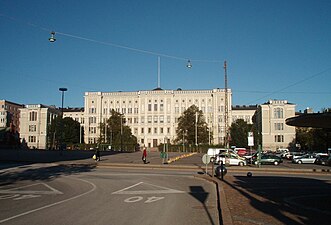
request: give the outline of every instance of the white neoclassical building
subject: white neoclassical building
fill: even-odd
[[[259,106],[255,114],[255,117],[257,128],[260,133],[262,137],[262,145],[263,149],[268,150],[275,150],[279,148],[287,148],[290,143],[295,139],[295,127],[286,125],[285,120],[288,118],[295,116],[295,104],[290,103],[286,100],[269,100],[269,101]]]
[[[21,140],[25,140],[29,148],[46,149],[47,147],[47,132],[48,126],[53,120],[55,118],[61,114],[59,110],[53,106],[48,106],[40,104],[33,104],[31,105],[25,105],[25,107],[20,109],[20,136]]]
[[[110,113],[112,109],[124,115],[128,126],[131,127],[132,133],[137,137],[139,144],[149,147],[156,147],[166,139],[172,142],[176,137],[176,130],[179,118],[186,109],[192,105],[196,105],[204,113],[206,121],[213,132],[213,137],[212,144],[224,143],[225,133],[225,89],[199,90],[168,90],[156,89],[154,90],[127,92],[86,92],[84,98],[85,120],[84,118],[85,143],[96,143],[100,135],[100,128],[99,124],[104,122],[110,117]],[[230,88],[227,93],[228,117],[228,128],[231,124],[231,116],[232,94]]]

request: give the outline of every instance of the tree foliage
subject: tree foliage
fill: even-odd
[[[327,148],[330,147],[331,139],[330,131],[326,129],[309,128],[297,127],[296,130],[296,143],[294,144],[300,144],[300,146],[301,150],[312,151],[326,151]]]
[[[109,117],[105,123],[101,123],[100,126],[101,134],[99,139],[99,143],[109,144],[111,145],[113,149],[117,149],[118,150],[122,148],[126,149],[130,148],[130,149],[137,144],[137,138],[133,135],[129,126],[125,125],[126,121],[125,117],[121,114],[113,110],[111,112],[111,116]]]
[[[209,142],[209,129],[205,120],[205,118],[202,111],[198,109],[198,107],[194,105],[192,105],[187,109],[185,110],[178,120],[178,126],[176,130],[176,134],[177,136],[175,141],[178,143],[183,143],[183,139],[185,144],[194,145],[195,145],[196,139],[196,125],[197,124],[197,139],[198,144],[208,144]],[[212,134],[210,131],[210,138],[212,141]],[[196,119],[198,120],[196,124]],[[196,115],[197,113],[197,119]]]
[[[247,148],[248,146],[248,132],[253,132],[254,134],[254,141],[255,141],[259,138],[255,134],[258,132],[254,132],[254,129],[252,124],[248,124],[247,122],[242,119],[239,119],[232,123],[232,124],[230,128],[230,138],[231,136],[230,145],[232,146],[243,147]]]
[[[67,117],[63,118],[59,116],[54,119],[48,127],[47,135],[48,137],[48,145],[54,147],[52,148],[57,148],[59,144],[65,144],[69,145],[76,144],[80,143],[80,124],[79,122],[72,119],[73,118]],[[82,131],[82,137],[83,135],[84,131],[83,133]]]

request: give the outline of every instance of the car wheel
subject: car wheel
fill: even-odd
[[[302,161],[300,160],[299,159],[298,164],[302,164]]]
[[[279,163],[280,162],[276,161],[275,160],[274,165],[278,165]]]
[[[244,163],[243,162],[239,162],[239,166],[244,166]]]

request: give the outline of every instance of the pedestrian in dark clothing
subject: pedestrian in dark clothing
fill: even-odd
[[[96,159],[94,160],[99,161],[101,160],[99,148],[97,148],[95,152],[96,158]]]
[[[143,150],[143,152],[142,159],[145,165],[147,162],[147,152],[145,147]]]

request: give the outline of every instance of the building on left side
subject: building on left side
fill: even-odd
[[[20,122],[19,118],[20,113],[19,109],[23,108],[25,106],[22,104],[20,104],[4,100],[0,100],[0,128],[4,128],[14,126],[14,128],[18,133],[20,130]]]
[[[20,109],[20,132],[21,142],[25,142],[29,148],[43,149],[47,149],[49,147],[50,143],[47,142],[47,135],[48,125],[52,123],[52,122],[56,117],[61,115],[61,111],[54,106],[48,106],[40,104],[32,104],[30,105],[25,105],[25,107]]]

